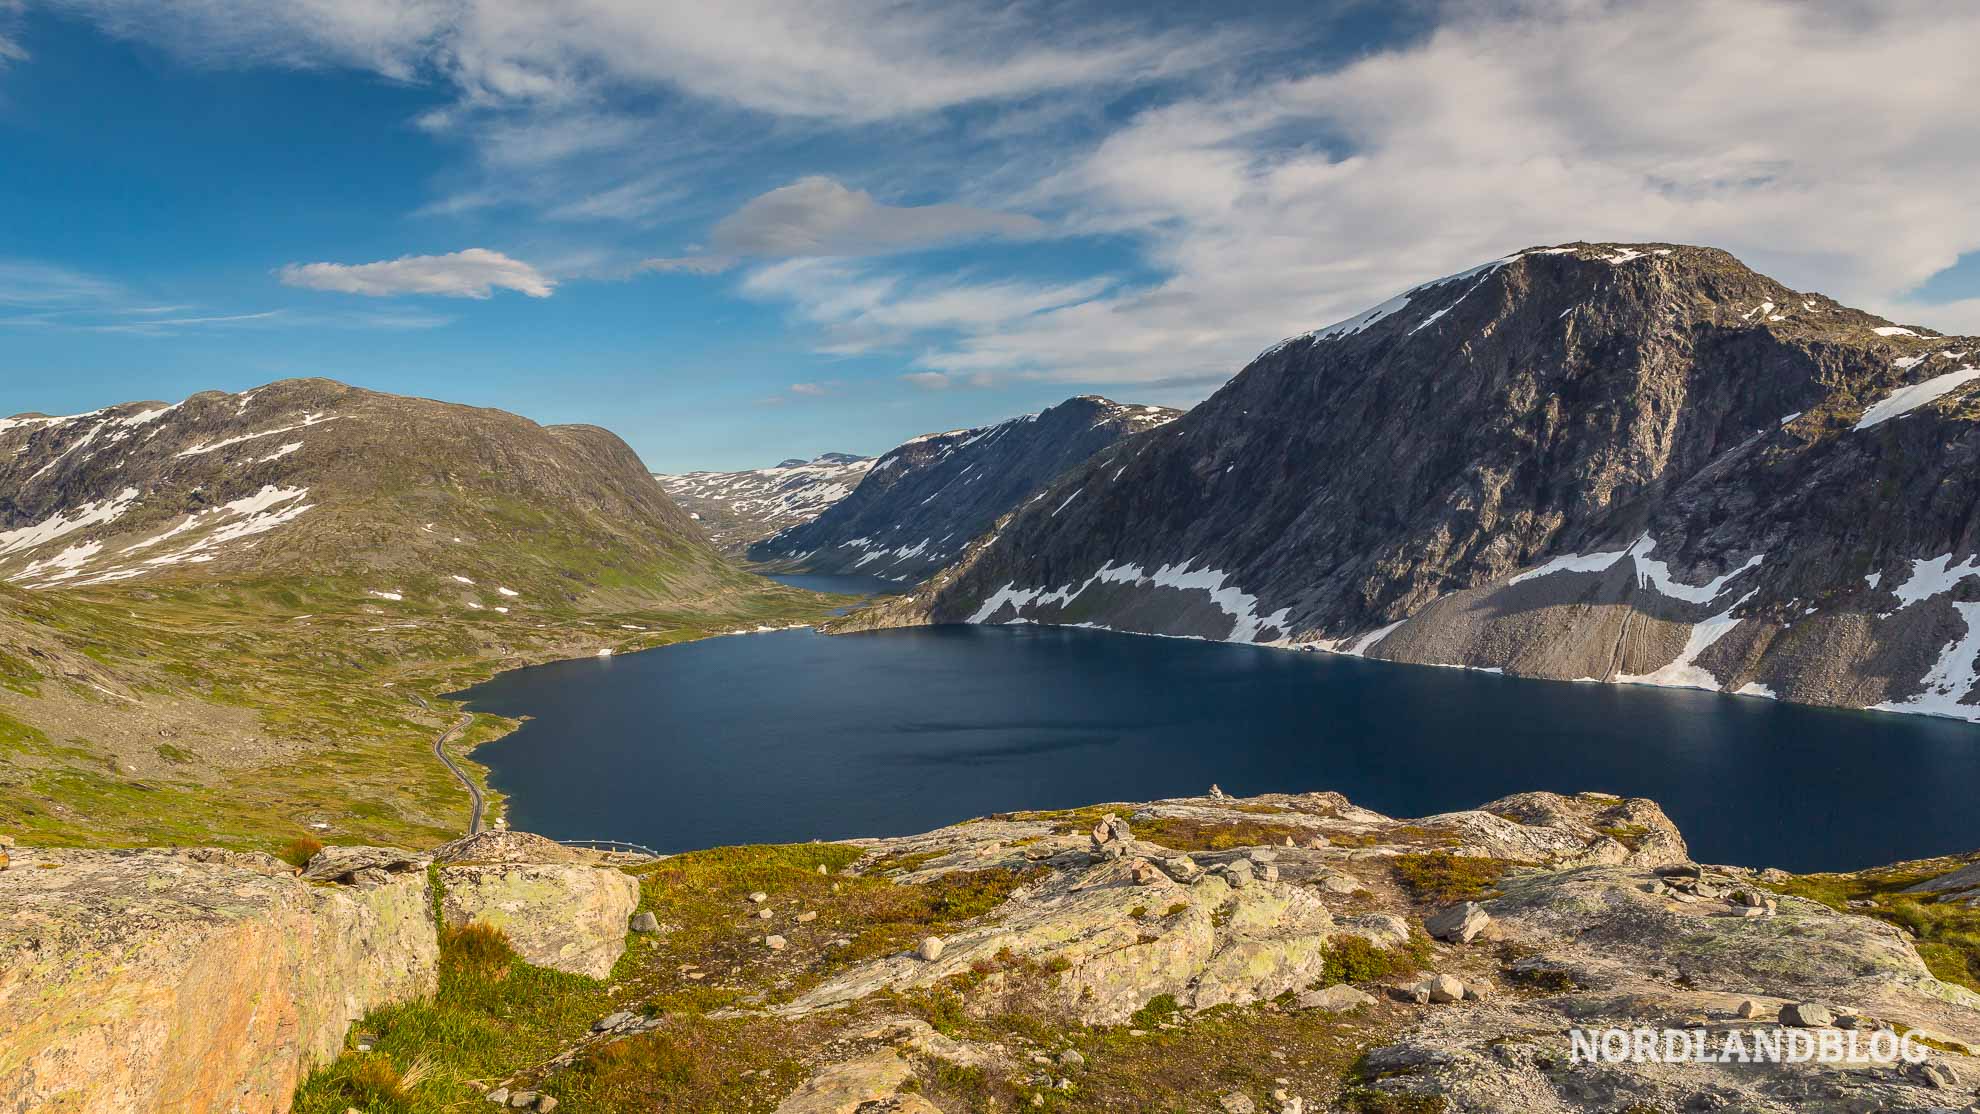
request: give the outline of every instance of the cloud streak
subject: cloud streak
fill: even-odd
[[[810,176],[755,197],[715,225],[712,236],[714,248],[728,255],[772,257],[864,255],[929,247],[983,237],[1026,238],[1042,234],[1046,226],[1034,217],[950,204],[891,206],[878,202],[867,192],[850,189],[826,176]]]
[[[297,287],[375,297],[422,295],[487,299],[498,289],[513,290],[534,298],[549,298],[557,283],[529,264],[489,249],[473,248],[443,255],[405,256],[392,260],[361,264],[344,264],[324,262],[285,265],[277,273],[284,284]]]

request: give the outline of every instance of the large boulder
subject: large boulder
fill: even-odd
[[[501,929],[522,959],[536,965],[601,979],[608,975],[625,950],[629,919],[638,905],[639,889],[636,879],[618,869],[570,862],[443,862],[439,869],[442,916],[451,927],[479,922]]]
[[[349,1024],[374,1007],[432,992],[438,952],[425,873],[398,873],[363,888],[311,883],[270,857],[208,850],[36,851],[16,854],[16,867],[0,877],[0,1109],[109,1112],[285,1111],[302,1074],[337,1055]]]

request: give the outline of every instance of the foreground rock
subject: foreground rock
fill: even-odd
[[[1363,1055],[1335,1094],[1274,1097],[1270,1109],[1429,1109],[1496,1112],[1733,1109],[1745,1111],[1966,1109],[1980,1076],[1955,1049],[1980,1046],[1980,996],[1932,977],[1903,930],[1766,889],[1787,876],[1691,863],[1681,835],[1650,801],[1534,793],[1406,822],[1361,809],[1333,793],[1236,799],[1221,795],[980,820],[909,838],[861,841],[874,868],[909,860],[901,884],[923,884],[951,872],[1000,867],[1030,871],[1029,880],[988,916],[946,931],[933,959],[909,952],[860,962],[761,1012],[794,1019],[889,1001],[888,994],[967,985],[966,1009],[988,1015],[1012,1005],[1061,1017],[1068,1029],[1109,1025],[1143,1038],[1151,1001],[1173,999],[1180,1012],[1156,1025],[1187,1031],[1194,1015],[1218,1006],[1219,1028],[1276,1012],[1323,1018]],[[1807,1035],[1919,1033],[1931,1037],[1927,1063],[1592,1063],[1570,1056],[1572,1030],[1702,1030],[1717,1048],[1727,1034],[1782,1033],[1784,1023]],[[843,1065],[826,1054],[816,1065],[818,1085],[888,1077],[853,1103],[899,1101],[912,1089],[887,1091],[900,1068],[884,1054]],[[1262,1097],[1194,1091],[1180,1109],[1213,1109]],[[1012,1076],[1035,1093],[1061,1089],[1053,1070]],[[1460,899],[1422,879],[1444,876],[1480,879]],[[1318,1050],[1262,1045],[1293,1060]]]
[[[442,890],[441,911],[445,922],[454,927],[478,922],[502,929],[519,956],[531,964],[601,979],[609,975],[625,949],[628,924],[640,898],[637,880],[614,868],[595,865],[582,853],[527,833],[486,833],[444,846],[435,853]]]
[[[432,992],[438,957],[426,874],[396,873],[362,887],[312,884],[270,857],[214,851],[32,851],[16,851],[18,866],[0,877],[0,1109],[108,1112],[285,1110],[301,1074],[336,1055],[349,1024],[370,1008]]]

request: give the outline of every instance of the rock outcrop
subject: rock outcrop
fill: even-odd
[[[519,956],[535,965],[596,978],[608,976],[625,949],[630,919],[639,902],[639,885],[634,878],[612,867],[593,865],[592,857],[538,836],[512,832],[484,833],[442,847],[435,853],[441,890],[441,916],[451,926],[482,923],[502,930]]]
[[[966,984],[963,1009],[987,1017],[1016,1007],[1032,1028],[1056,1012],[1069,1028],[1150,1025],[1182,1034],[1214,1006],[1214,1032],[1292,1010],[1335,1018],[1328,1040],[1354,1040],[1365,1052],[1354,1075],[1321,1094],[1193,1092],[1201,1109],[1378,1109],[1499,1111],[1963,1109],[1976,1098],[1963,1050],[1980,1047],[1980,995],[1934,977],[1903,930],[1769,889],[1789,875],[1692,863],[1680,834],[1651,801],[1529,792],[1461,812],[1403,821],[1358,808],[1335,794],[1213,796],[987,818],[908,838],[858,841],[869,853],[853,870],[882,869],[905,885],[927,884],[959,870],[1022,869],[1029,880],[986,916],[944,933],[940,950],[883,955],[839,970],[802,992],[751,1011],[796,1021]],[[1598,1063],[1570,1056],[1571,1030],[1669,1028],[1752,1041],[1786,1025],[1820,1038],[1922,1035],[1924,1063]],[[914,1095],[903,1059],[964,1064],[1043,1091],[1066,1088],[1061,1065],[1083,1065],[1107,1043],[1011,1066],[976,1045],[938,1050],[904,1036],[889,1049],[848,1037],[840,1060],[828,1052],[783,1110],[885,1109]],[[1273,1044],[1271,1052],[1293,1060],[1319,1050]],[[1175,1014],[1148,1013],[1154,1002],[1173,1002]],[[1957,899],[1962,877],[1941,888]]]
[[[1408,662],[1469,666],[1534,677],[1694,687],[1812,703],[1980,718],[1980,405],[1980,341],[1897,325],[1758,275],[1721,250],[1675,245],[1574,244],[1526,251],[1412,290],[1355,318],[1275,345],[1173,425],[1095,454],[984,535],[916,594],[848,618],[844,626],[1026,621],[1287,645]]]
[[[17,851],[17,867],[0,873],[0,1088],[0,1110],[119,1112],[284,1111],[303,1072],[337,1055],[348,1026],[370,1008],[432,992],[438,952],[425,872],[400,873],[363,887],[310,883],[270,857],[214,851],[86,851],[33,849]]]

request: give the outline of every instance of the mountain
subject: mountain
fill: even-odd
[[[352,581],[382,601],[416,592],[474,608],[514,607],[519,599],[574,604],[591,597],[666,598],[737,580],[688,515],[661,493],[633,451],[609,431],[589,426],[545,426],[499,411],[386,395],[313,378],[280,382],[240,394],[200,393],[178,404],[128,403],[69,417],[19,416],[0,421],[0,578],[28,588],[79,588],[138,581],[302,576]]]
[[[999,518],[1037,494],[1063,472],[1124,439],[1175,420],[1181,412],[1161,407],[1126,405],[1095,396],[1078,396],[1048,409],[991,426],[926,435],[910,440],[880,457],[855,491],[807,524],[791,527],[747,549],[750,560],[817,573],[864,573],[901,581],[916,581],[954,560],[967,542],[991,527]]]
[[[740,556],[749,545],[785,529],[807,523],[852,492],[874,464],[873,458],[833,452],[807,460],[787,459],[773,467],[736,472],[697,472],[654,476],[664,491],[695,518],[722,552]]]
[[[1688,686],[1813,703],[1980,718],[1975,690],[1980,601],[1980,341],[1897,325],[1759,275],[1722,250],[1666,244],[1577,244],[1528,250],[1408,291],[1352,319],[1273,345],[1208,400],[1159,433],[1102,451],[974,543],[962,559],[911,596],[856,617],[851,625],[1029,621],[1279,644],[1399,661],[1492,669],[1525,676]]]

